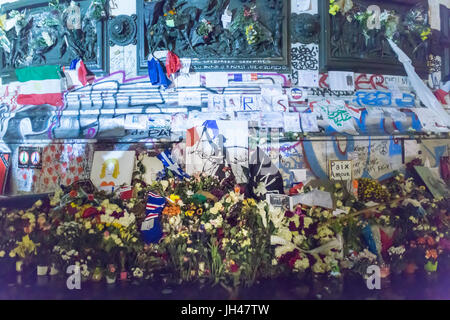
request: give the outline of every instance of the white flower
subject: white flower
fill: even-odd
[[[163,180],[160,182],[162,186],[164,191],[168,188],[169,184],[170,183],[166,180]]]
[[[267,192],[267,190],[265,186],[265,183],[261,182],[260,182],[257,187],[257,188],[254,189],[255,194],[259,197],[266,194]]]
[[[211,231],[213,228],[212,224],[208,222],[209,223],[204,224],[205,230],[207,231]]]
[[[143,276],[143,272],[140,268],[136,268],[133,272],[133,276],[137,278],[142,278]]]
[[[294,269],[299,270],[304,270],[308,269],[310,265],[309,264],[309,260],[305,257],[306,258],[298,259],[297,259],[294,265]]]
[[[293,251],[297,248],[291,243],[288,243],[288,244],[281,246],[276,247],[275,250],[275,255],[278,259],[279,258],[285,254],[289,252]]]
[[[250,239],[246,238],[248,239],[245,240],[241,243],[242,247],[247,247],[251,245],[251,243]]]
[[[216,202],[214,205],[214,207],[210,209],[210,212],[213,214],[218,214],[223,208],[223,204],[220,202]]]

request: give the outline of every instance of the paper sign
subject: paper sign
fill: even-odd
[[[276,112],[263,112],[261,115],[261,125],[262,127],[273,128],[283,128],[284,126],[284,118],[282,113]]]
[[[224,97],[223,95],[215,94],[208,94],[208,111],[213,112],[221,112],[225,111],[225,102]]]
[[[351,161],[330,160],[329,163],[329,176],[330,180],[346,181],[351,180],[352,180],[352,174],[353,162]]]
[[[127,130],[146,130],[148,126],[148,116],[140,114],[127,114],[125,119],[124,128]]]
[[[219,87],[223,88],[224,87],[228,87],[228,72],[215,72],[213,73],[204,73],[205,79],[205,86],[209,88],[213,87]]]
[[[311,207],[313,206],[317,206],[329,209],[333,209],[333,201],[330,193],[325,191],[318,190],[314,190],[307,193],[295,195],[296,196],[291,196],[291,205],[294,206],[300,203]]]
[[[330,71],[328,72],[328,76],[330,87],[330,89],[334,91],[354,91],[355,89],[354,73],[352,72],[334,71]]]
[[[285,112],[289,112],[289,99],[287,95],[278,95],[280,96],[276,96],[272,97],[272,110],[274,111]]]
[[[241,105],[243,111],[251,111],[260,110],[259,100],[258,96],[254,95],[242,95]]]
[[[395,109],[386,108],[386,112],[389,114],[393,121],[405,122],[407,120],[407,116],[406,114]]]
[[[156,181],[158,173],[164,169],[163,163],[156,157],[150,157],[146,155],[145,154],[142,160],[141,159],[141,164],[143,165],[145,169],[145,173],[144,173],[142,178],[145,183],[147,184],[151,184],[152,182]],[[139,168],[135,168],[136,171]]]
[[[236,120],[248,121],[249,122],[249,126],[254,126],[259,127],[261,122],[261,116],[259,111],[238,111],[240,112],[236,112]]]
[[[284,131],[287,132],[301,132],[300,123],[300,118],[299,113],[284,113]]]
[[[276,96],[283,95],[283,90],[281,85],[279,84],[275,84],[271,85],[260,85],[261,90],[261,94],[267,96]]]
[[[91,181],[96,187],[102,190],[111,192],[120,187],[122,184],[131,185],[132,174],[134,169],[135,155],[135,151],[95,151],[91,173]]]
[[[311,0],[296,0],[295,2],[295,6],[296,12],[300,12],[307,11],[310,9],[311,5]]]
[[[301,87],[319,87],[319,71],[317,70],[298,70],[298,86]]]
[[[187,113],[176,113],[176,114],[172,114],[171,119],[171,130],[174,132],[183,132],[187,130],[189,125]]]
[[[240,111],[241,109],[241,96],[239,95],[224,95],[226,112],[227,110],[228,112],[235,111]]]
[[[445,123],[443,119],[438,116],[432,109],[426,108],[416,108],[412,111],[417,115],[422,126],[422,131],[431,132],[449,132],[449,129],[447,128],[448,124]]]
[[[145,231],[150,230],[153,228],[155,219],[151,219],[143,221],[141,227],[141,231]]]
[[[200,73],[180,73],[175,80],[176,87],[200,87],[201,85]]]
[[[301,122],[302,130],[304,132],[318,132],[320,131],[318,126],[317,117],[314,113],[302,113],[300,114],[301,118]]]
[[[293,173],[294,179],[295,182],[300,183],[300,182],[305,183],[307,179],[307,170],[305,169],[291,169],[290,171]]]
[[[201,93],[199,92],[179,92],[178,95],[178,102],[179,106],[201,106],[202,100]]]

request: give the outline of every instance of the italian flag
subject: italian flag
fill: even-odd
[[[56,65],[49,65],[47,66],[30,67],[21,69],[16,69],[16,73],[18,80],[21,82],[20,91],[16,102],[21,105],[40,105],[47,104],[58,107],[63,105],[62,86],[60,71],[60,67]]]

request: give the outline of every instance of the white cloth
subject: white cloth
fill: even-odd
[[[409,79],[416,93],[420,100],[425,106],[433,111],[449,128],[450,126],[450,116],[444,109],[440,103],[430,89],[426,85],[418,75],[415,71],[410,58],[389,38],[388,41],[394,51],[397,55],[400,62],[403,64]]]

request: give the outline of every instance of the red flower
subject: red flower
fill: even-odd
[[[86,209],[85,209],[82,215],[83,218],[88,218],[92,216],[96,216],[101,214],[100,213],[95,207],[90,207]]]
[[[93,194],[89,194],[88,196],[88,200],[90,201],[94,201],[94,195]]]
[[[230,271],[234,273],[238,271],[239,270],[239,266],[235,263],[234,263],[230,265]]]
[[[218,228],[217,231],[217,236],[219,240],[223,238],[224,237],[224,233],[223,228]]]
[[[72,190],[72,192],[71,190],[69,194],[70,196],[70,197],[74,198],[75,197],[79,194],[78,193],[76,190]]]
[[[298,255],[293,256],[291,259],[289,259],[288,263],[290,268],[293,269],[295,265],[295,263],[298,259],[299,261],[299,259]]]

